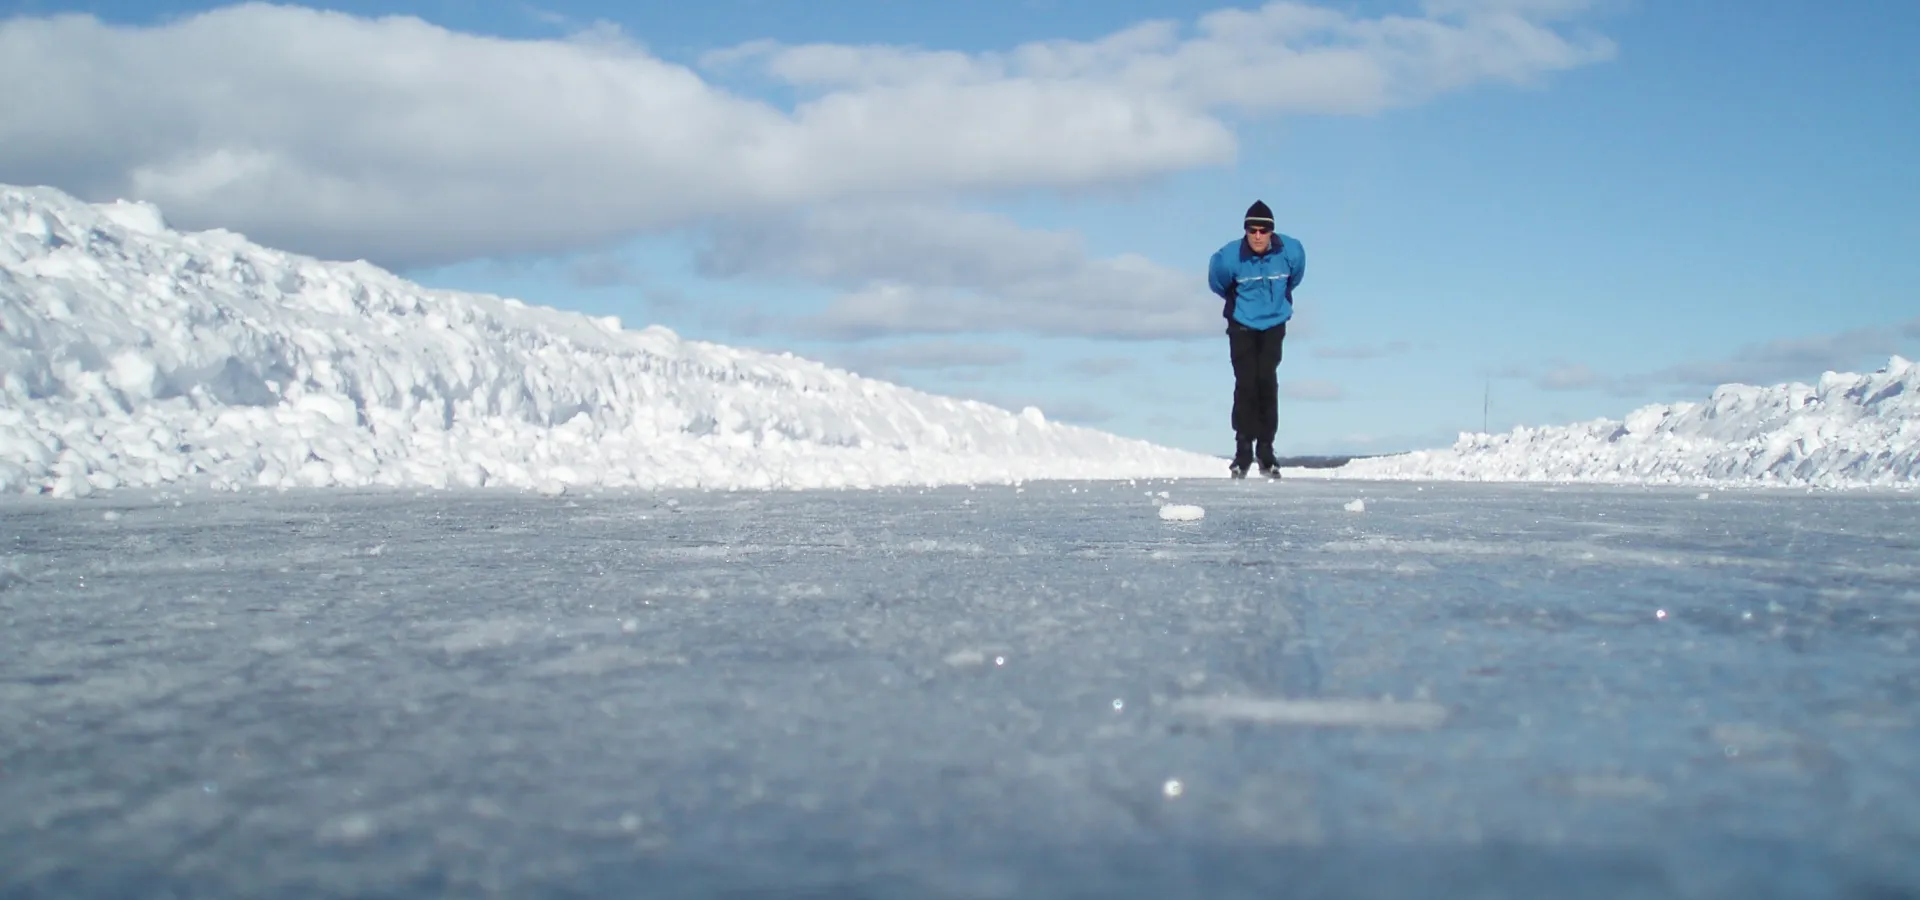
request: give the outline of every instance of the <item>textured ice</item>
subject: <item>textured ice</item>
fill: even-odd
[[[261,496],[132,492],[75,501],[0,499],[0,896],[794,896],[941,897],[1897,897],[1920,891],[1920,556],[1910,494],[1728,491],[1703,504],[1690,489],[1367,483],[1365,516],[1345,512],[1356,485],[1292,480],[1274,485],[1208,481],[768,493],[299,491]],[[1172,528],[1154,516],[1155,500],[1206,506],[1206,518]]]

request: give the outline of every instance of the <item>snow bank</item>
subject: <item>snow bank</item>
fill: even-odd
[[[1920,483],[1920,365],[1896,356],[1881,370],[1868,374],[1826,373],[1815,387],[1797,383],[1766,387],[1723,385],[1706,402],[1646,406],[1617,421],[1603,419],[1560,427],[1522,428],[1503,434],[1463,434],[1451,448],[1357,461],[1337,470],[1340,477],[1501,481],[1576,481],[1685,484],[1723,483],[1841,488],[1885,486],[1912,487]]]
[[[0,492],[75,495],[119,487],[194,482],[227,489],[291,486],[506,486],[556,492],[570,486],[766,488],[842,487],[1073,478],[1219,476],[1218,460],[980,404],[929,395],[797,359],[687,341],[662,328],[624,329],[618,321],[530,306],[511,299],[423,288],[365,263],[331,263],[263,248],[229,232],[180,233],[169,229],[159,210],[141,203],[88,205],[55,190],[0,187]]]

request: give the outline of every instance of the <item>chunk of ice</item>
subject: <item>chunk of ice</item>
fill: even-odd
[[[1168,504],[1159,507],[1159,517],[1166,521],[1198,521],[1204,517],[1204,508],[1192,505]]]

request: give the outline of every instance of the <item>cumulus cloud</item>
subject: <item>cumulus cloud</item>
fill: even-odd
[[[1594,5],[1592,0],[1427,0],[1422,5],[1429,15],[1442,16],[1483,16],[1516,15],[1544,19],[1566,18],[1589,9]]]
[[[1182,108],[1247,112],[1372,113],[1480,82],[1528,83],[1543,74],[1610,58],[1614,45],[1599,36],[1569,37],[1544,24],[1583,5],[1572,0],[1454,0],[1429,4],[1426,16],[1357,17],[1338,9],[1282,0],[1251,10],[1223,9],[1201,16],[1190,30],[1168,20],[1142,23],[1094,41],[1037,41],[1006,52],[975,55],[884,46],[786,45],[763,40],[709,55],[710,66],[756,64],[767,74],[804,89],[889,88],[918,85],[1107,84],[1127,95],[1167,97]]]
[[[1077,234],[1023,228],[1005,217],[978,212],[907,206],[865,207],[842,206],[805,213],[783,227],[778,241],[750,229],[718,228],[696,260],[700,273],[712,277],[794,278],[842,290],[824,312],[796,317],[760,311],[752,320],[755,330],[782,330],[818,338],[858,340],[890,335],[1002,332],[1142,339],[1187,337],[1220,332],[1219,303],[1206,289],[1202,273],[1177,271],[1135,255],[1093,256]]]
[[[220,9],[152,27],[112,26],[87,16],[11,19],[0,25],[0,78],[20,89],[0,125],[0,170],[93,197],[132,196],[157,202],[181,225],[225,225],[291,249],[406,266],[483,255],[549,251],[770,205],[910,192],[1101,183],[1227,160],[1234,142],[1224,126],[1198,110],[1093,84],[912,84],[832,92],[785,110],[714,87],[691,69],[660,60],[603,27],[565,40],[515,41],[457,33],[411,18],[366,19],[340,13],[254,4]]]
[[[1565,4],[1511,0],[1492,6],[1450,0],[1419,16],[1366,17],[1292,1],[1210,13],[1191,25],[1150,21],[1092,41],[1048,40],[997,53],[971,54],[875,46],[749,44],[714,56],[707,62],[796,87],[800,98],[785,106],[718,87],[701,70],[661,59],[604,25],[558,40],[513,40],[455,32],[411,17],[366,18],[289,6],[242,4],[140,27],[107,23],[87,14],[0,20],[0,80],[12,86],[0,124],[0,169],[9,180],[51,184],[92,199],[130,197],[158,202],[179,226],[227,226],[286,249],[405,267],[477,257],[563,251],[633,234],[782,206],[1019,188],[1063,188],[1124,182],[1232,160],[1237,148],[1227,117],[1294,112],[1368,113],[1484,82],[1523,83],[1612,55],[1608,41],[1566,33],[1553,23]]]

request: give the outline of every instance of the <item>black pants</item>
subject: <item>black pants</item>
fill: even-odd
[[[1282,360],[1282,347],[1286,332],[1286,323],[1264,331],[1252,329],[1230,320],[1228,327],[1230,355],[1235,381],[1231,420],[1236,439],[1236,461],[1245,463],[1250,450],[1256,447],[1261,462],[1273,462],[1273,446],[1278,424],[1277,364]]]

